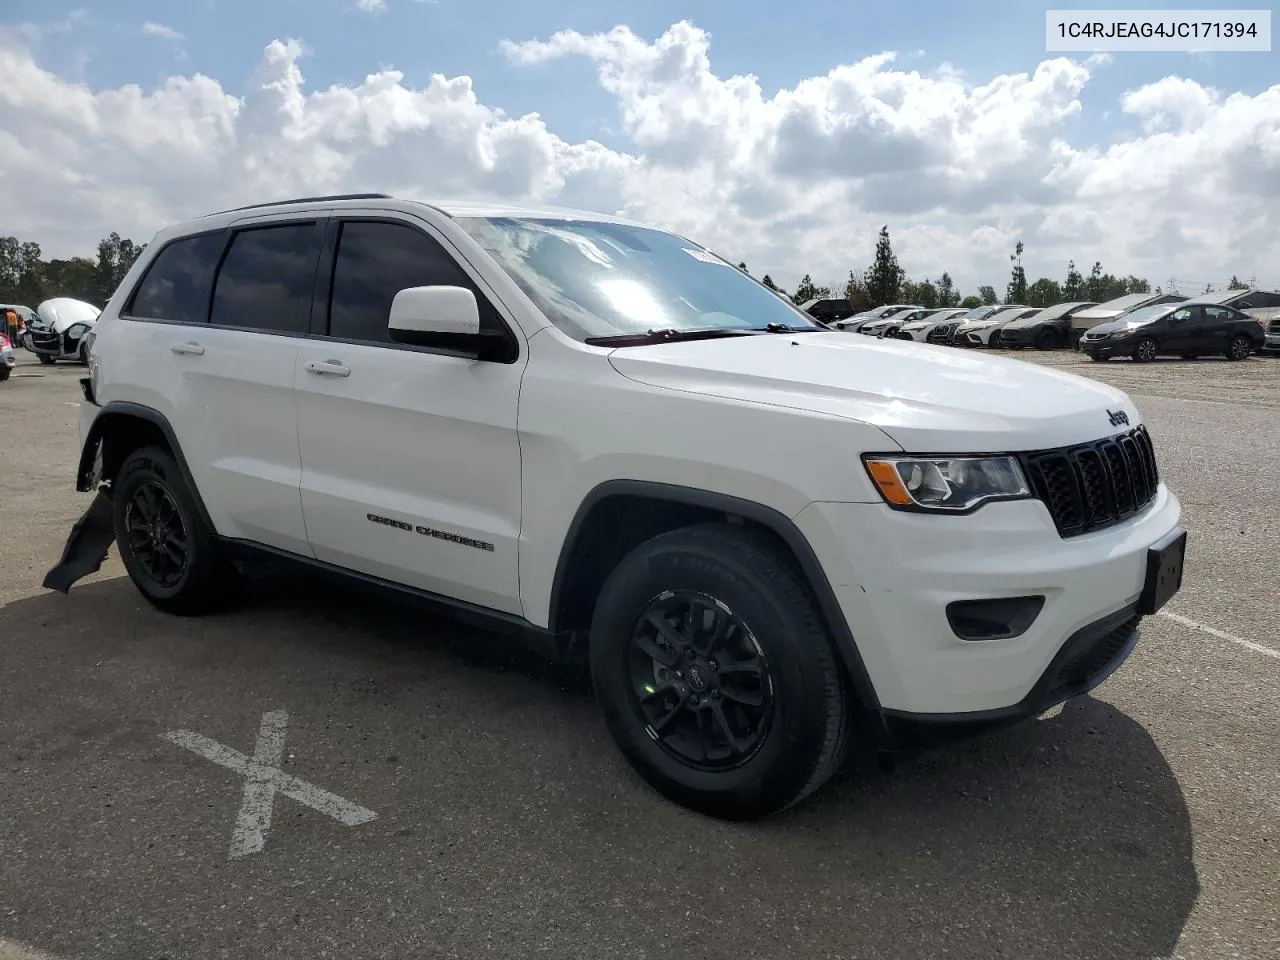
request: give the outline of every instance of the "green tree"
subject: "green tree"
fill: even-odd
[[[933,308],[938,306],[938,294],[937,289],[931,281],[927,278],[921,282],[905,281],[901,288],[901,294],[902,302],[916,305],[926,308]]]
[[[1105,283],[1100,262],[1095,261],[1084,287],[1085,299],[1092,301],[1104,302],[1109,299],[1106,295]]]
[[[114,293],[116,289],[145,247],[137,245],[130,239],[122,239],[118,233],[113,232],[99,243],[97,261],[95,266],[96,286],[93,296],[81,299],[93,300],[104,306]]]
[[[1027,288],[1025,302],[1027,306],[1048,307],[1064,301],[1062,287],[1055,281],[1048,278],[1039,278]]]
[[[1014,253],[1010,256],[1010,260],[1013,264],[1010,281],[1007,286],[1005,304],[1027,304],[1027,282],[1025,270],[1022,264],[1023,242],[1019,240],[1016,244]]]
[[[997,305],[998,299],[994,287],[989,285],[984,285],[979,287],[979,296],[981,299],[981,305]]]
[[[984,305],[983,300],[977,296],[969,295],[961,299],[958,305],[959,306],[970,310]]]
[[[1151,293],[1151,288],[1149,283],[1146,279],[1137,277],[1133,275],[1130,275],[1123,280],[1125,294],[1146,293]]]
[[[99,272],[94,261],[84,257],[74,257],[67,260],[52,260],[45,266],[44,277],[44,297],[62,296],[70,297],[103,306],[110,297],[100,297],[100,281]]]
[[[960,294],[954,287],[953,282],[948,273],[944,271],[940,279],[938,286],[938,307],[956,307],[960,301]]]
[[[1066,280],[1062,288],[1063,302],[1079,302],[1086,299],[1085,294],[1085,282],[1083,277],[1076,267],[1072,259],[1068,265]]]
[[[900,302],[900,294],[905,275],[892,249],[889,232],[886,224],[881,228],[877,242],[873,262],[865,275],[865,282],[872,307],[881,306]]]
[[[778,291],[778,288],[772,279],[770,275],[766,274],[761,280],[762,284],[772,290]]]
[[[849,300],[855,312],[862,312],[871,308],[870,295],[863,280],[850,271],[844,291],[845,298]]]
[[[1228,285],[1228,290],[1242,290],[1249,289],[1249,284],[1242,281],[1235,275],[1232,275]]]
[[[738,268],[745,273],[749,273],[748,267],[745,262],[741,262],[738,264]]]
[[[827,298],[831,296],[830,288],[823,286],[818,286],[814,284],[810,275],[805,274],[792,297],[794,303],[799,305],[814,299]]]

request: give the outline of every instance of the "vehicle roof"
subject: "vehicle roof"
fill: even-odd
[[[216,229],[243,218],[312,210],[336,210],[358,208],[377,208],[412,212],[414,207],[428,207],[452,218],[467,217],[511,217],[535,219],[572,219],[611,223],[651,229],[659,228],[613,214],[549,205],[519,204],[495,201],[440,198],[399,198],[387,194],[361,193],[283,199],[276,201],[254,203],[209,213],[165,228],[159,234],[178,234]]]
[[[1207,304],[1228,304],[1232,301],[1256,293],[1269,293],[1280,296],[1280,291],[1263,290],[1259,288],[1243,288],[1245,289],[1226,290],[1199,295],[1192,298],[1188,302]]]
[[[1165,293],[1136,293],[1126,295],[1084,310],[1076,314],[1076,318],[1086,318],[1105,317],[1128,311],[1147,304],[1158,302],[1163,299],[1168,303],[1185,302],[1188,298],[1182,295]]]

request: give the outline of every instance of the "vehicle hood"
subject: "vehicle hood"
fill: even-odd
[[[1126,332],[1139,329],[1147,324],[1130,325],[1129,321],[1122,319],[1118,319],[1096,325],[1089,330],[1087,334],[1090,338],[1098,337],[1119,332]]]
[[[36,313],[53,331],[60,334],[76,323],[83,322],[94,325],[101,311],[91,304],[72,298],[59,297],[43,301],[37,308]]]
[[[1041,324],[1051,322],[1061,318],[1053,317],[1048,317],[1042,318],[1034,315],[1010,321],[1006,326],[1006,329],[1022,329],[1037,326]]]
[[[902,330],[920,330],[933,325],[937,322],[926,319],[911,322],[903,325]]]
[[[1123,392],[1094,380],[1011,358],[988,356],[905,340],[888,340],[821,334],[748,336],[614,349],[608,360],[620,374],[639,383],[689,394],[777,406],[874,425],[906,451],[946,453],[1032,450],[1090,441],[1115,432],[1107,411],[1124,411],[1133,425],[1140,421],[1137,411]]]

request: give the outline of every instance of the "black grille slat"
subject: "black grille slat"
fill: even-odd
[[[1020,458],[1035,496],[1045,503],[1061,536],[1067,537],[1106,528],[1131,517],[1149,504],[1158,490],[1159,476],[1153,446],[1145,427],[1140,426],[1123,434],[1091,443],[1025,454]]]

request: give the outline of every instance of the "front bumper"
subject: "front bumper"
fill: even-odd
[[[1106,357],[1127,357],[1132,356],[1135,341],[1124,339],[1104,339],[1093,341],[1082,338],[1078,345],[1080,351],[1088,355],[1096,355]]]
[[[881,504],[812,503],[794,518],[821,560],[863,662],[880,708],[887,715],[963,715],[978,723],[994,716],[1047,707],[1041,694],[1055,691],[1057,685],[1047,679],[1069,639],[1111,618],[1130,620],[1144,589],[1148,549],[1177,529],[1182,508],[1163,484],[1145,511],[1118,525],[1083,536],[1060,538],[1046,507],[1037,500],[991,503],[966,516],[935,516],[894,511]],[[1043,595],[1043,607],[1025,632],[1009,639],[963,641],[952,630],[945,608],[954,601]]]
[[[1275,350],[1280,351],[1280,333],[1267,333],[1264,339],[1264,343],[1262,349],[1270,351]]]
[[[1043,327],[1032,327],[1030,328],[1018,328],[1012,329],[1006,328],[1002,330],[999,345],[1003,347],[1028,347],[1035,346],[1037,337]]]

